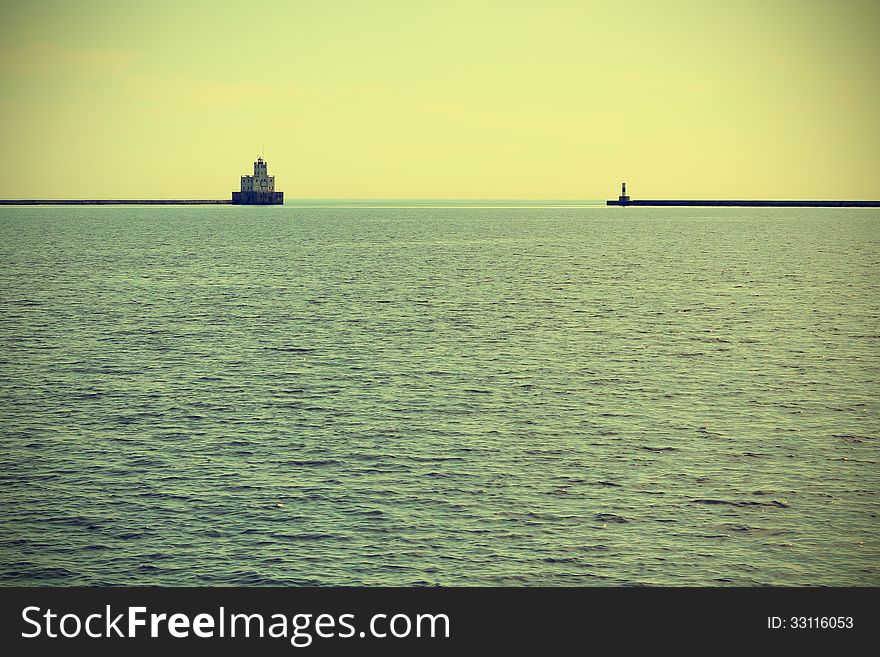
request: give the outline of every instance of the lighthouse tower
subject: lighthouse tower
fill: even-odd
[[[259,156],[254,163],[254,174],[241,176],[241,183],[240,192],[232,192],[232,204],[283,204],[283,192],[275,192],[275,177],[268,175],[266,162]]]
[[[630,196],[627,195],[626,190],[626,182],[622,182],[621,193],[618,199],[619,205],[623,205],[627,204],[630,200]]]

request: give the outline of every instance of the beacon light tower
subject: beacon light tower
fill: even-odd
[[[254,163],[254,174],[241,176],[241,184],[240,191],[232,193],[232,204],[260,205],[274,205],[283,203],[283,192],[275,191],[275,177],[268,175],[266,162],[259,156]]]
[[[630,198],[626,192],[626,182],[624,181],[621,188],[621,194],[618,199],[618,203],[621,205],[625,205],[630,202]]]

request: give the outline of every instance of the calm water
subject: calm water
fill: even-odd
[[[880,585],[880,403],[880,213],[874,210],[697,208],[445,207],[192,207],[0,208],[0,460],[0,582],[7,584],[693,585],[756,584]]]

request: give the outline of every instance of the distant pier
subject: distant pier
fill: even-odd
[[[254,174],[241,176],[240,190],[232,192],[230,199],[41,199],[0,199],[0,205],[21,205],[25,206],[42,205],[74,205],[78,206],[91,205],[225,205],[229,204],[242,205],[283,205],[283,192],[275,190],[275,176],[268,175],[266,162],[259,156],[254,163]]]
[[[609,206],[688,206],[711,207],[880,207],[880,201],[874,200],[724,200],[634,200],[626,193],[626,183],[622,182],[621,194],[617,200],[609,200],[605,203]]]
[[[233,204],[233,200],[193,199],[179,199],[175,200],[167,199],[143,199],[139,200],[127,199],[24,199],[13,200],[0,199],[0,205],[208,205]]]
[[[613,206],[706,206],[711,207],[715,206],[728,207],[880,207],[880,201],[837,200],[702,200],[608,200],[606,205]]]

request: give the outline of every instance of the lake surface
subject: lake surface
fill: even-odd
[[[0,497],[0,583],[36,585],[880,585],[880,211],[853,209],[522,207],[328,203],[296,207],[0,207]]]

